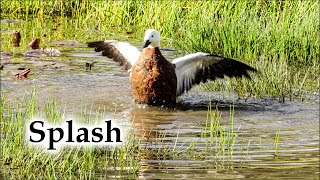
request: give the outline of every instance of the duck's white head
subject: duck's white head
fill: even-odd
[[[152,48],[159,47],[160,43],[160,34],[157,30],[153,29],[147,29],[145,33],[144,42],[144,49],[145,47]]]

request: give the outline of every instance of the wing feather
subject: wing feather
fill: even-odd
[[[207,53],[197,52],[199,53],[190,54],[173,60],[172,63],[176,65],[177,85],[177,96],[178,96],[191,89],[194,84],[198,84],[202,82],[206,82],[208,79],[213,80],[217,78],[224,78],[225,76],[232,77],[240,77],[244,76],[250,78],[248,71],[256,71],[255,69],[243,63],[236,60],[215,55]]]
[[[88,42],[88,47],[94,47],[96,52],[102,52],[102,55],[112,59],[117,62],[126,69],[130,69],[135,63],[138,59],[141,53],[136,47],[131,45],[131,44],[124,42],[119,42],[115,40],[111,40],[107,41],[102,41]]]

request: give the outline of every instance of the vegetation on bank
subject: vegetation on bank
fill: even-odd
[[[87,0],[81,1],[69,1],[61,0],[59,1],[1,1],[1,12],[2,16],[10,16],[18,19],[29,20],[39,19],[43,24],[45,19],[52,18],[63,18],[78,19],[78,23],[73,25],[80,29],[86,29],[90,23],[100,21],[101,25],[102,31],[107,31],[115,27],[131,27],[138,31],[143,33],[146,28],[155,28],[160,30],[163,36],[172,40],[184,50],[193,51],[203,51],[221,54],[231,57],[239,57],[245,59],[255,59],[259,56],[263,55],[271,59],[285,58],[290,61],[300,61],[304,64],[312,65],[319,56],[318,35],[319,17],[319,1],[243,1],[239,2],[219,1],[108,1],[104,2],[100,1],[91,1]],[[70,27],[73,24],[66,24]],[[291,62],[294,64],[298,62]]]

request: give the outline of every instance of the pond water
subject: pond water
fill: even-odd
[[[32,92],[33,87],[37,86],[39,104],[43,102],[50,97],[55,97],[61,106],[65,107],[66,113],[79,113],[83,106],[93,110],[104,109],[104,113],[116,121],[132,125],[143,139],[142,144],[152,143],[155,138],[163,140],[161,144],[156,143],[152,144],[154,148],[175,145],[181,149],[189,147],[188,142],[195,141],[200,149],[205,147],[205,143],[200,141],[201,129],[206,123],[209,102],[222,113],[221,118],[223,127],[230,127],[230,105],[234,105],[234,129],[237,134],[234,145],[233,153],[228,162],[224,163],[225,159],[214,154],[202,154],[203,158],[185,159],[174,159],[169,156],[164,159],[148,156],[141,160],[141,168],[138,176],[143,179],[174,179],[178,178],[189,179],[197,178],[210,179],[233,179],[237,178],[250,179],[274,179],[278,178],[299,179],[319,179],[319,109],[317,95],[311,100],[303,102],[287,101],[283,103],[275,99],[240,99],[234,94],[227,92],[208,92],[198,87],[180,97],[179,102],[176,109],[170,109],[138,105],[134,104],[129,83],[129,73],[121,69],[118,64],[85,47],[85,45],[74,45],[72,46],[52,46],[61,51],[62,55],[58,57],[27,57],[22,55],[13,57],[4,67],[1,71],[1,90],[8,96],[9,100],[21,101],[24,95]],[[14,76],[19,72],[18,68],[30,68],[31,72],[27,79],[16,80]],[[167,58],[178,52],[163,49],[163,53]],[[277,134],[279,134],[278,150],[275,150],[274,142]],[[95,62],[94,67],[90,70],[86,69],[85,64]],[[161,133],[162,137],[156,137]],[[103,175],[97,173],[97,177]]]

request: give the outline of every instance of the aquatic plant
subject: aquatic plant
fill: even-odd
[[[279,129],[276,133],[274,141],[274,144],[275,156],[279,155],[278,154],[279,142],[280,134]]]

